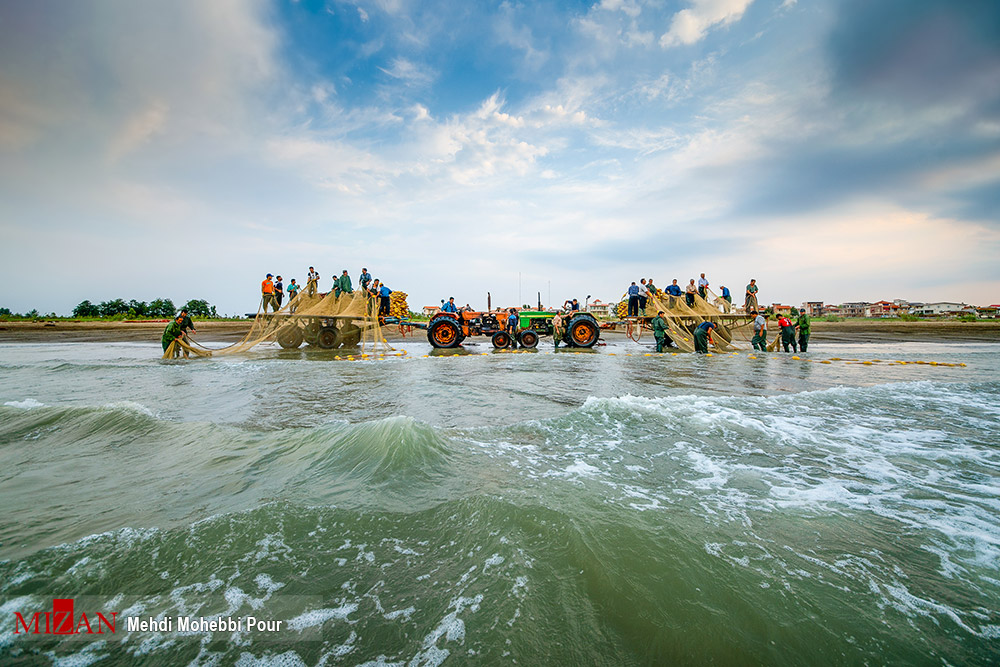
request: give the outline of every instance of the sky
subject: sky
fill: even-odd
[[[413,311],[451,296],[477,307],[529,303],[560,304],[567,298],[616,301],[634,279],[653,277],[659,288],[705,274],[714,288],[726,284],[740,300],[749,278],[757,278],[761,303],[909,300],[1000,304],[1000,4],[994,0],[603,0],[597,1],[361,0],[63,1],[0,2],[0,237],[8,283],[0,307],[67,314],[83,299],[206,299],[223,313],[256,312],[265,273],[303,280],[310,264],[320,271],[324,291],[345,267],[355,281],[363,266],[394,289],[406,291]]]

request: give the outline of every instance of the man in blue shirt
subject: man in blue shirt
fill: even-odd
[[[665,293],[669,296],[669,307],[673,308],[675,305],[675,298],[683,295],[681,289],[677,283],[676,277],[669,286],[665,289]]]
[[[368,272],[367,268],[363,268],[358,280],[361,289],[367,291],[369,285],[372,281],[372,276]]]
[[[638,316],[639,298],[639,289],[635,282],[633,281],[627,291],[628,297],[627,316],[630,317]]]
[[[454,297],[450,297],[448,302],[444,303],[441,308],[441,312],[452,313],[457,313],[457,308],[454,302]]]
[[[381,284],[379,288],[379,317],[385,317],[390,315],[390,296],[392,292],[385,284]]]
[[[711,332],[716,329],[716,324],[709,321],[704,321],[695,329],[694,336],[694,340],[695,352],[701,354],[706,354],[708,351],[708,342],[714,342],[711,338]]]
[[[518,316],[518,311],[514,308],[510,308],[509,314],[507,320],[507,330],[511,338],[511,347],[517,348],[517,344]]]

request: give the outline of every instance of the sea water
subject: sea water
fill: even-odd
[[[650,348],[626,341],[586,352],[540,349],[515,355],[472,344],[460,355],[429,355],[426,342],[397,344],[407,355],[346,361],[345,353],[263,347],[242,357],[162,361],[158,344],[7,344],[0,352],[0,663],[135,664],[528,664],[532,665],[761,664],[996,664],[1000,657],[1000,346],[994,344],[817,345],[807,354],[650,355]],[[78,612],[117,612],[115,632],[66,636],[17,632],[16,617],[49,610],[58,598],[75,598]],[[247,619],[282,623],[276,633],[249,630]],[[228,619],[240,626],[207,626],[197,619]]]

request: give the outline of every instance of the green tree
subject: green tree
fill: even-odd
[[[78,318],[87,317],[98,317],[102,315],[99,307],[93,304],[88,300],[84,300],[73,309],[73,316]]]
[[[192,299],[185,304],[184,309],[188,311],[189,315],[193,316],[208,317],[212,316],[214,308],[210,306],[206,300],[200,300]]]
[[[121,298],[102,302],[99,306],[100,316],[107,317],[128,313],[129,305]]]
[[[149,303],[148,310],[148,316],[159,318],[173,318],[177,310],[173,303],[170,299],[166,299],[158,298]]]
[[[130,317],[146,317],[148,314],[148,305],[143,301],[139,301],[132,299],[128,303]]]

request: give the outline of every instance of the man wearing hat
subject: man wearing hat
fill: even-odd
[[[262,292],[262,309],[266,315],[269,304],[274,312],[278,311],[274,299],[274,285],[272,281],[272,274],[268,273],[261,286]]]

